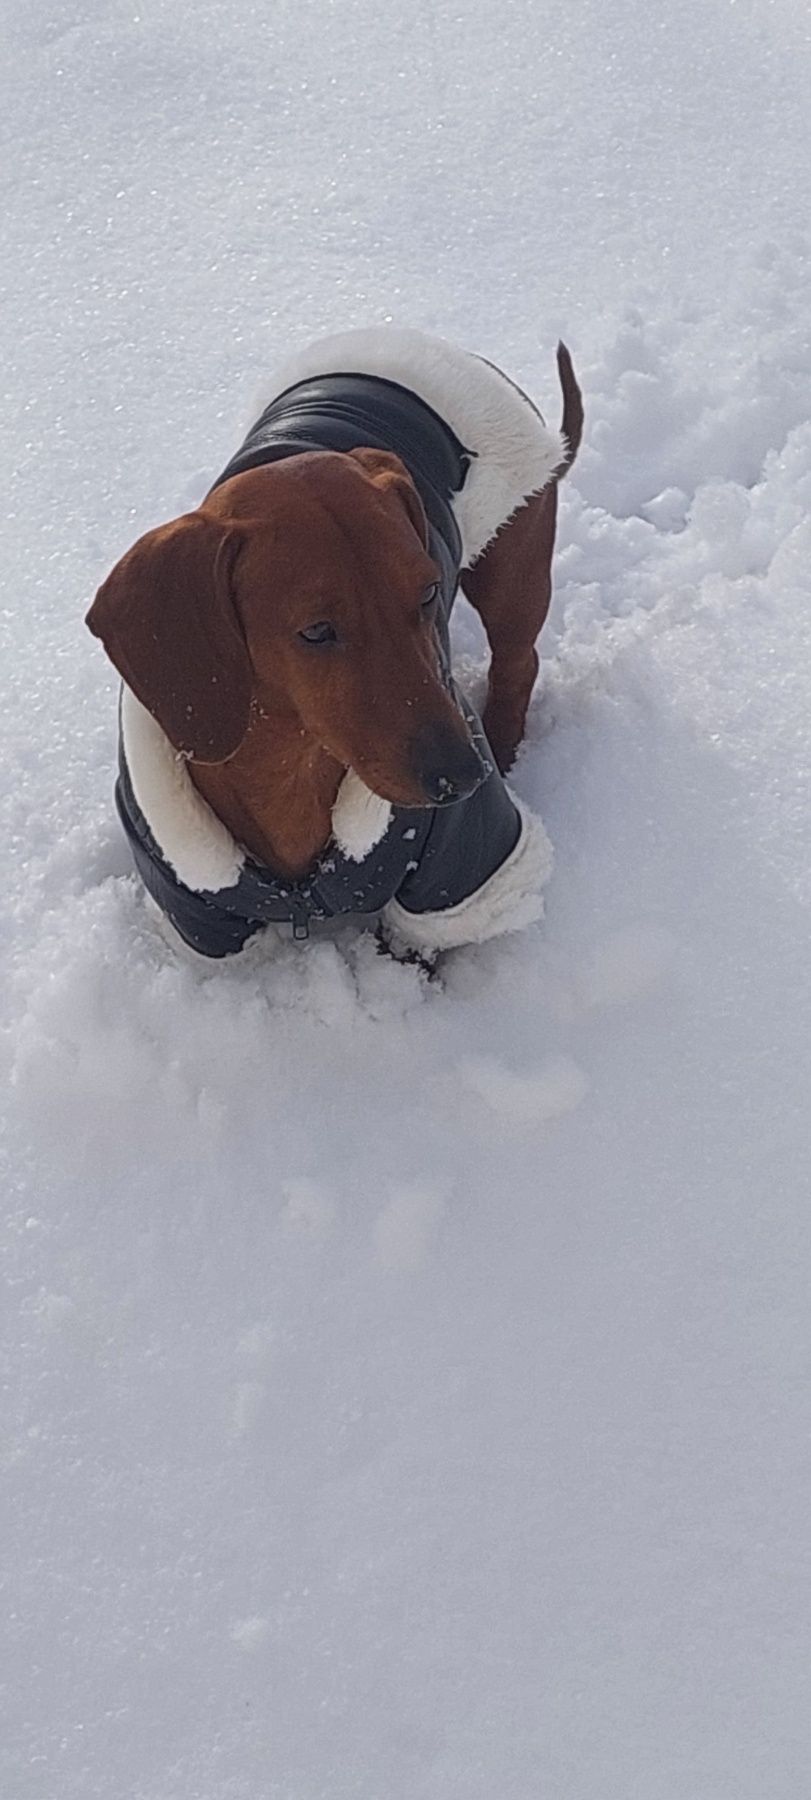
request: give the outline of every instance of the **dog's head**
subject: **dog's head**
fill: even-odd
[[[401,462],[386,452],[362,448],[347,455],[325,452],[306,454],[238,475],[217,488],[200,509],[146,534],[117,564],[95,598],[86,620],[124,679],[180,752],[203,763],[222,763],[235,754],[246,735],[254,709],[293,725],[345,767],[353,767],[371,789],[396,805],[425,806],[465,796],[477,786],[484,770],[464,720],[443,683],[435,629],[439,571],[428,551],[426,523],[419,495]]]

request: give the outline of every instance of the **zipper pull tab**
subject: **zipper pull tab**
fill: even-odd
[[[294,941],[305,941],[309,939],[309,924],[306,915],[302,914],[295,914],[292,919],[292,933]]]

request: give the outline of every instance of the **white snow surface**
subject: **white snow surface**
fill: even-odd
[[[2,1455],[2,1800],[802,1800],[811,1759],[808,800],[811,769],[811,271],[808,241],[811,24],[797,0],[618,1],[372,4],[372,0],[142,0],[138,2],[3,9],[4,256],[2,950],[4,1391]],[[437,982],[376,955],[369,935],[347,925],[301,947],[278,933],[225,967],[176,958],[147,912],[112,807],[117,680],[81,621],[95,587],[138,532],[194,503],[231,452],[268,371],[315,335],[388,320],[445,335],[498,362],[557,424],[554,341],[569,342],[587,395],[587,439],[563,498],[555,600],[515,788],[543,819],[555,856],[544,921],[511,938],[448,954]],[[483,664],[479,628],[460,608],[458,655],[475,686]]]

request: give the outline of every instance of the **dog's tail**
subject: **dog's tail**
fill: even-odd
[[[554,472],[554,478],[560,480],[573,464],[581,442],[584,418],[582,395],[574,370],[570,354],[562,340],[557,347],[557,365],[563,396],[563,412],[561,428],[566,445],[566,453]]]

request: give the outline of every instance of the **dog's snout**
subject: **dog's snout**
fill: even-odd
[[[415,740],[412,749],[412,767],[428,802],[435,805],[449,804],[467,797],[482,783],[488,772],[488,768],[473,743],[447,727],[435,725],[423,731]]]

